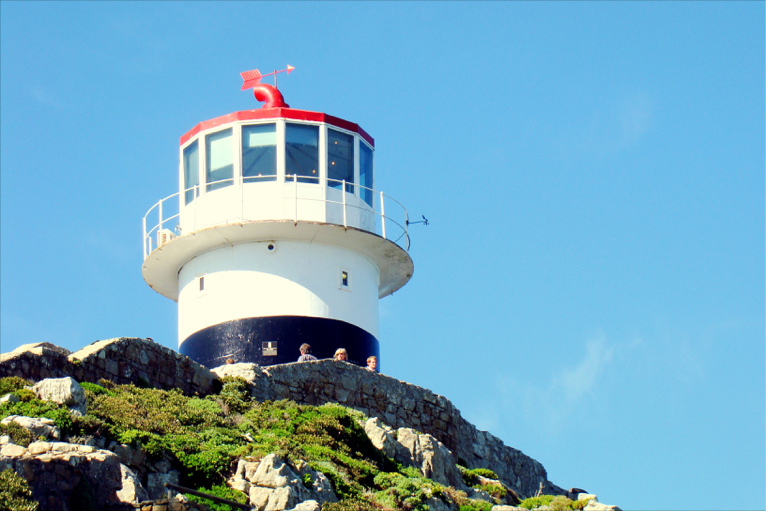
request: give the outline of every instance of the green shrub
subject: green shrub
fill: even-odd
[[[88,382],[81,382],[80,384],[85,391],[93,393],[95,395],[99,395],[104,394],[113,396],[114,392],[107,389],[100,385]]]
[[[13,377],[6,377],[0,378],[0,397],[10,393],[17,393],[15,392],[22,389],[26,386],[30,386],[34,383],[19,377],[11,376]]]
[[[189,399],[177,389],[169,390],[143,389],[130,385],[120,385],[106,390],[111,390],[113,395],[101,394],[91,396],[88,401],[88,407],[89,413],[105,420],[111,427],[113,434],[130,429],[134,429],[163,435],[186,432],[178,417],[184,417],[186,405]]]
[[[466,485],[474,487],[479,484],[479,476],[495,480],[499,479],[496,473],[488,469],[483,468],[469,469],[461,465],[457,465],[460,472]]]
[[[467,504],[464,504],[459,507],[459,511],[491,511],[493,505],[488,502],[480,500],[469,500]]]
[[[52,419],[57,427],[65,434],[71,433],[73,424],[71,414],[67,407],[48,401],[42,401],[33,397],[31,400],[15,403],[7,402],[0,404],[0,420],[11,415],[17,415],[29,417],[42,417]],[[30,392],[23,389],[16,393]]]
[[[27,481],[12,470],[8,469],[0,472],[0,511],[37,511],[38,507],[38,503],[33,500],[32,494]]]
[[[403,509],[419,511],[426,511],[430,508],[427,503],[430,498],[445,498],[444,489],[441,485],[421,476],[415,477],[408,477],[399,473],[392,472],[390,473],[379,473],[374,480],[375,485],[381,489],[375,495],[375,500],[381,505],[395,509]]]
[[[108,430],[107,423],[101,419],[89,413],[84,416],[72,416],[72,429],[80,436],[102,437],[106,435]]]
[[[519,507],[531,510],[541,506],[546,506],[550,504],[554,497],[553,495],[543,495],[535,497],[527,498],[519,503]]]
[[[30,431],[15,422],[12,422],[7,424],[0,424],[0,435],[6,435],[10,436],[12,442],[15,444],[26,447],[34,440]]]
[[[322,511],[376,511],[382,508],[380,505],[363,500],[344,499],[336,503],[327,503],[322,506]]]
[[[188,400],[178,419],[182,425],[187,426],[212,425],[222,425],[225,423],[223,410],[220,404],[212,400],[197,398],[195,397]]]
[[[499,479],[498,475],[491,470],[484,468],[477,468],[469,470],[469,472],[486,478],[495,480]]]
[[[224,404],[228,407],[230,413],[242,413],[250,407],[250,390],[249,385],[244,379],[235,377],[225,377],[223,380],[223,386],[219,395]]]
[[[519,504],[519,507],[531,510],[541,506],[547,506],[552,511],[570,511],[582,509],[586,506],[588,501],[573,501],[562,495],[557,496],[549,495],[543,495],[526,499]]]
[[[213,484],[221,479],[221,475],[229,472],[235,459],[235,451],[242,441],[240,436],[234,431],[223,428],[209,428],[196,435],[175,435],[168,438],[167,444],[168,448],[184,468],[183,472],[185,484],[193,486]]]
[[[572,501],[572,505],[571,506],[573,510],[580,510],[586,507],[590,501],[590,499],[588,499],[584,500]]]
[[[207,488],[203,487],[197,488],[197,491],[243,504],[248,503],[248,496],[243,492],[230,488],[224,484],[220,484]],[[191,501],[206,505],[213,511],[240,511],[240,508],[234,507],[227,504],[219,503],[203,497],[200,497],[189,494],[185,494],[187,498]]]
[[[15,393],[21,402],[29,402],[37,398],[35,393],[30,389],[23,388],[16,391]]]
[[[482,484],[475,487],[478,489],[486,492],[494,498],[498,500],[504,499],[508,491],[502,485],[496,484]]]
[[[150,432],[134,429],[130,429],[122,432],[116,437],[120,443],[133,446],[135,448],[142,448],[145,452],[151,456],[158,457],[167,449],[167,438]]]
[[[554,511],[571,511],[575,509],[582,509],[582,507],[578,501],[573,501],[566,497],[561,495],[555,497],[550,501],[549,507]]]

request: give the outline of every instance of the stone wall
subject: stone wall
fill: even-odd
[[[546,472],[541,464],[487,432],[481,431],[463,418],[459,410],[446,398],[426,389],[348,363],[331,360],[277,365],[262,368],[254,364],[233,364],[209,370],[174,351],[146,339],[132,338],[117,338],[94,343],[74,353],[47,343],[27,345],[0,356],[0,376],[19,376],[34,380],[52,377],[70,376],[79,381],[98,382],[102,377],[118,384],[131,383],[165,389],[178,388],[188,395],[210,393],[215,387],[217,377],[229,374],[240,376],[251,382],[253,397],[259,401],[285,399],[311,405],[335,402],[361,411],[370,417],[377,417],[393,428],[407,427],[432,435],[448,447],[459,461],[469,468],[488,468],[497,473],[501,480],[521,496],[532,496],[543,486],[546,493],[563,494],[563,490],[548,481]]]
[[[207,368],[176,352],[148,339],[123,337],[95,342],[74,353],[47,343],[41,343],[24,345],[9,353],[0,355],[0,377],[18,376],[37,381],[46,378],[57,378],[70,376],[79,382],[97,382],[101,379],[106,379],[118,384],[133,384],[164,389],[178,388],[187,395],[210,393],[215,377]]]

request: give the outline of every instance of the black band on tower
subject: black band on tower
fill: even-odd
[[[179,351],[193,360],[208,367],[215,367],[225,364],[228,358],[235,363],[248,362],[264,366],[297,361],[300,355],[299,348],[304,342],[311,346],[313,355],[318,358],[332,358],[337,348],[346,348],[351,362],[365,367],[367,358],[373,355],[379,358],[379,342],[372,334],[352,324],[333,319],[295,316],[277,316],[232,320],[203,329],[186,338],[180,346]]]

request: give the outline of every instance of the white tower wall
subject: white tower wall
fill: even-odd
[[[277,316],[299,316],[340,320],[359,327],[376,337],[378,336],[378,269],[369,259],[344,248],[316,243],[293,241],[271,241],[228,246],[205,253],[186,263],[179,273],[178,321],[179,345],[192,334],[204,328],[227,321],[245,318]],[[346,285],[342,284],[344,271],[346,276]]]

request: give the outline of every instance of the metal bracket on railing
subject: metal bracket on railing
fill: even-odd
[[[404,223],[408,226],[414,224],[424,224],[425,226],[429,226],[429,222],[424,215],[421,215],[421,216],[423,220],[419,221],[415,221],[413,222],[408,220]]]

